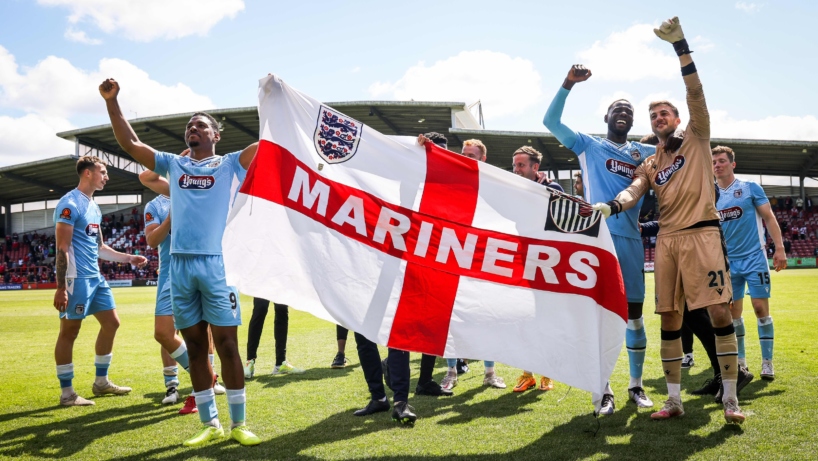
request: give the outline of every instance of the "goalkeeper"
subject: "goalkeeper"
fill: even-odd
[[[682,350],[681,337],[682,317],[685,301],[691,311],[707,307],[714,327],[719,365],[722,373],[724,416],[728,423],[742,423],[745,418],[738,405],[736,390],[738,367],[736,337],[728,304],[732,295],[728,262],[719,227],[719,216],[715,207],[710,139],[710,122],[701,83],[678,19],[674,17],[653,30],[661,39],[672,43],[680,61],[681,71],[687,90],[687,102],[691,119],[684,133],[684,139],[677,148],[673,135],[681,122],[678,109],[668,101],[654,101],[649,106],[651,125],[660,142],[656,154],[645,160],[637,169],[632,183],[613,200],[593,206],[605,215],[615,214],[634,207],[650,186],[657,197],[660,212],[655,264],[656,312],[661,315],[661,355],[669,396],[662,409],[650,416],[654,419],[670,419],[684,414],[680,393]]]

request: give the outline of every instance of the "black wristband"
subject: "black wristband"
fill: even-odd
[[[622,211],[622,207],[620,203],[616,200],[612,200],[605,203],[611,208],[611,214],[616,215]]]
[[[694,63],[691,62],[691,63],[681,68],[682,77],[692,74],[696,73],[697,71]]]
[[[686,39],[682,39],[672,44],[677,55],[677,56],[681,56],[685,54],[689,54],[693,52],[690,50]]]

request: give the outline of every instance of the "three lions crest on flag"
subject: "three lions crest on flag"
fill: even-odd
[[[448,357],[468,357],[496,361],[535,372],[593,393],[599,402],[623,345],[627,318],[627,306],[621,274],[607,226],[597,213],[588,213],[587,204],[509,172],[426,143],[422,148],[413,137],[385,136],[291,88],[275,75],[260,80],[259,97],[260,138],[258,151],[232,208],[222,243],[228,284],[247,294],[287,304],[350,329],[381,345]]]

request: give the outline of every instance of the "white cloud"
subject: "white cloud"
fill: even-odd
[[[351,71],[351,73],[357,73],[362,69],[358,66],[354,67]]]
[[[213,103],[208,97],[196,94],[190,87],[180,83],[168,86],[151,79],[148,73],[128,62],[120,59],[101,59],[98,70],[88,71],[75,67],[66,59],[50,56],[32,67],[19,72],[14,57],[0,46],[0,107],[8,107],[23,111],[65,117],[80,115],[106,115],[105,107],[98,92],[98,86],[105,78],[114,77],[122,87],[120,99],[123,109],[136,112],[142,117],[178,112],[213,108]]]
[[[88,37],[84,31],[74,29],[73,27],[69,27],[65,32],[64,37],[70,41],[72,41],[92,45],[98,45],[102,43],[101,40]]]
[[[22,117],[16,118],[5,116],[0,116],[0,166],[29,162],[62,155],[71,155],[74,151],[73,143],[56,137],[54,133],[71,129],[75,127],[66,119],[59,117],[46,117],[35,114],[28,114]]]
[[[818,118],[810,115],[800,117],[783,115],[770,116],[760,120],[741,120],[731,117],[726,110],[711,110],[711,137],[717,138],[762,139],[812,141],[818,141]]]
[[[643,79],[663,79],[678,78],[679,62],[670,45],[657,38],[653,31],[654,26],[649,24],[637,24],[621,32],[614,32],[605,39],[596,41],[590,48],[580,51],[577,55],[581,63],[592,70],[593,78],[600,80],[632,82]]]
[[[214,108],[213,102],[207,97],[198,94],[185,84],[166,85],[151,79],[148,73],[128,62],[120,59],[102,59],[97,69],[89,71],[75,67],[66,59],[50,56],[30,68],[19,68],[13,55],[0,45],[0,110],[5,108],[26,113],[21,117],[0,116],[0,163],[10,162],[12,158],[23,161],[60,155],[66,152],[57,152],[60,143],[70,144],[55,137],[56,132],[72,128],[71,119],[75,117],[98,119],[101,124],[108,120],[105,105],[98,91],[99,84],[107,77],[115,77],[122,87],[119,100],[127,117],[136,114],[142,117]]]
[[[709,39],[700,35],[697,35],[689,41],[690,44],[693,50],[699,52],[707,52],[715,48],[715,44]]]
[[[812,115],[800,116],[777,115],[758,120],[737,119],[729,115],[728,111],[714,109],[710,109],[711,127],[711,138],[718,138],[818,141],[818,118]],[[596,113],[601,118],[606,113],[608,105],[614,100],[622,98],[630,100],[634,104],[635,110],[634,125],[630,134],[642,135],[650,133],[651,129],[648,113],[648,107],[650,102],[658,100],[668,100],[679,109],[683,127],[687,126],[690,119],[685,98],[667,93],[655,93],[647,95],[638,101],[634,101],[629,93],[617,92],[601,98]],[[605,128],[600,126],[598,130],[590,130],[594,132],[603,132]]]
[[[428,66],[423,62],[409,68],[401,78],[395,82],[375,82],[368,88],[372,97],[389,97],[401,100],[444,101],[460,101],[471,103],[481,99],[485,115],[489,119],[518,113],[526,108],[537,103],[542,93],[540,85],[540,76],[531,61],[518,57],[514,58],[503,53],[484,50],[478,51],[464,51],[457,55]]]
[[[37,0],[41,5],[66,7],[69,11],[68,21],[72,26],[85,22],[90,22],[104,32],[110,34],[120,34],[130,40],[145,42],[160,38],[174,39],[192,35],[206,35],[211,28],[226,17],[231,18],[244,9],[244,0],[142,0],[138,2],[99,0]]]
[[[762,8],[763,4],[756,3],[752,2],[747,2],[739,1],[735,3],[735,8],[740,10],[746,13],[751,14],[758,12]]]

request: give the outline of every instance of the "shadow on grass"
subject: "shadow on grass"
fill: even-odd
[[[133,406],[103,409],[91,407],[84,409],[56,406],[33,411],[6,414],[2,416],[3,420],[32,417],[53,418],[62,412],[83,411],[83,414],[41,424],[36,424],[0,433],[0,456],[18,457],[23,456],[36,456],[46,458],[62,458],[73,455],[83,450],[90,444],[99,441],[101,435],[108,436],[127,431],[135,430],[161,421],[176,415],[177,409],[147,403]]]
[[[444,456],[398,455],[366,458],[379,461],[408,460],[571,459],[603,458],[612,459],[643,459],[652,458],[685,459],[696,453],[723,444],[728,438],[743,433],[739,427],[728,426],[704,435],[695,433],[711,422],[714,403],[706,399],[688,399],[685,403],[686,416],[678,420],[657,422],[651,420],[647,411],[638,412],[634,404],[622,401],[615,415],[595,419],[590,413],[576,416],[544,433],[540,438],[521,448],[505,453],[488,453],[448,454]],[[318,446],[349,440],[379,432],[405,429],[390,421],[390,413],[383,413],[361,418],[351,416],[351,408],[328,416],[319,422],[301,430],[284,434],[265,440],[259,447],[242,447],[228,437],[197,449],[185,449],[178,445],[162,446],[116,459],[132,461],[152,458],[183,459],[198,457],[213,459],[274,459],[313,460],[317,458],[305,453]],[[176,409],[148,403],[129,407],[100,410],[91,409],[88,413],[59,421],[25,427],[0,434],[0,456],[37,456],[47,458],[62,458],[78,454],[90,444],[99,441],[100,430],[110,435],[145,427],[175,415]],[[519,395],[506,391],[494,399],[468,404],[477,394],[493,391],[487,388],[476,388],[445,399],[415,398],[411,400],[421,417],[417,424],[435,424],[422,416],[448,413],[452,415],[438,423],[445,426],[466,424],[477,418],[502,418],[524,411],[532,411],[529,405],[551,398],[556,406],[563,393],[542,393],[530,391]],[[28,417],[69,410],[49,408],[4,417]]]
[[[266,388],[277,388],[285,386],[289,384],[301,384],[312,381],[317,381],[345,376],[353,372],[358,368],[360,368],[360,364],[352,364],[340,369],[324,368],[314,368],[308,369],[302,374],[273,375],[269,374],[259,375],[257,374],[254,380],[260,383]]]
[[[367,456],[366,459],[380,461],[445,459],[453,460],[528,459],[633,459],[642,460],[650,458],[685,459],[697,452],[723,444],[728,438],[742,434],[741,429],[735,426],[728,426],[703,436],[692,433],[711,422],[710,411],[704,409],[701,402],[695,400],[687,407],[689,412],[681,421],[652,422],[647,413],[638,413],[633,404],[626,405],[612,416],[599,419],[599,431],[595,438],[591,433],[597,430],[597,421],[591,414],[576,416],[565,423],[557,426],[527,446],[505,453],[426,455]],[[305,429],[266,440],[258,447],[242,447],[227,438],[200,448],[178,452],[179,447],[162,447],[132,455],[120,460],[133,461],[151,458],[172,459],[185,459],[192,458],[265,460],[269,459],[312,460],[317,458],[303,453],[317,446],[348,440],[378,432],[404,429],[388,421],[388,412],[364,418],[351,417],[350,409],[332,415]],[[506,406],[512,401],[535,402],[539,396],[533,393],[519,397],[508,393],[498,398],[503,400],[503,405],[498,405],[496,401],[480,403],[470,406],[475,415],[482,411],[484,405]],[[470,420],[456,414],[451,420],[445,420],[444,424],[459,424]],[[503,417],[503,413],[490,417]],[[425,424],[422,418],[417,424]],[[649,452],[644,451],[646,447],[651,447]]]

